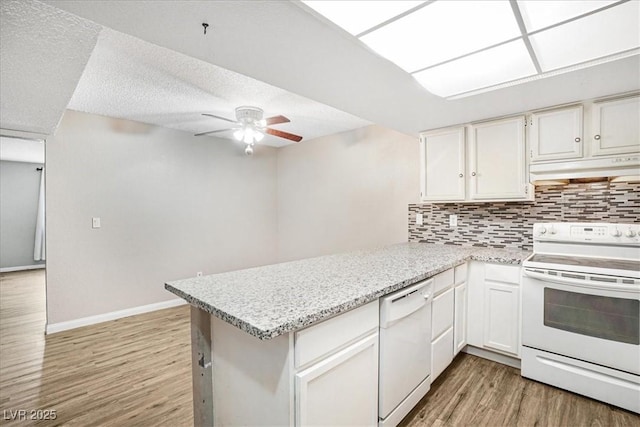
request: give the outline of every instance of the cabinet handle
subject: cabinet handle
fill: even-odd
[[[459,177],[462,178],[463,176],[462,172],[461,174],[460,172]]]
[[[472,172],[472,176],[476,176],[476,172]]]
[[[600,138],[600,135],[596,135],[595,134],[594,139],[599,140],[600,140],[601,136]]]
[[[575,140],[576,143],[578,143],[582,140],[581,139],[580,137],[576,137]]]

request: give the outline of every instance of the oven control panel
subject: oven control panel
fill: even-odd
[[[608,235],[608,227],[604,226],[588,226],[590,227],[582,226],[570,226],[570,236],[579,238],[583,237],[587,238],[589,237],[598,238],[602,238]]]
[[[592,223],[535,223],[533,230],[533,234],[534,240],[545,241],[589,242],[606,244],[608,243],[630,245],[636,245],[640,244],[640,224]]]

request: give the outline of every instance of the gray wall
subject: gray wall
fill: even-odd
[[[259,145],[252,159],[243,155],[243,147],[232,141],[210,137],[196,138],[187,133],[68,110],[55,136],[47,140],[47,288],[48,324],[53,324],[169,300],[175,297],[162,288],[165,281],[195,276],[197,270],[209,274],[324,254],[407,241],[407,204],[416,202],[419,194],[418,144],[415,138],[374,126],[277,149]],[[91,229],[91,217],[101,217],[102,227]]]
[[[242,147],[232,141],[208,137],[194,137],[187,133],[71,111],[67,111],[54,137],[47,140],[47,303],[49,324],[155,303],[176,298],[162,287],[165,281],[195,276],[198,270],[208,274],[276,262],[277,237],[276,204],[276,149],[260,146],[252,158],[245,157]],[[92,230],[92,217],[101,217],[102,228]]]
[[[41,174],[35,169],[43,164],[8,161],[0,161],[0,269],[38,265],[44,264],[43,260],[37,262],[33,260],[36,223]]]
[[[279,149],[278,154],[278,239],[280,260],[288,260],[371,247],[407,241],[407,205],[419,201],[419,145],[417,139],[400,133],[376,126],[369,126],[358,130],[320,138]]]

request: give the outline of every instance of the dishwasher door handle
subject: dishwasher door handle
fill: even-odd
[[[380,308],[380,327],[384,328],[396,321],[409,316],[421,309],[430,303],[430,299],[432,292],[432,281],[427,281],[395,293],[383,298]]]

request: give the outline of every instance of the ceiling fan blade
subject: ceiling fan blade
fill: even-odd
[[[286,132],[269,128],[265,128],[265,133],[282,138],[290,140],[297,142],[301,141],[304,137],[300,136]]]
[[[215,133],[227,131],[235,129],[233,128],[227,128],[225,129],[221,129],[205,132],[196,134],[193,136],[201,136],[210,134]]]
[[[279,116],[276,116],[265,119],[265,122],[267,126],[274,125],[274,124],[287,123],[291,121],[286,117],[281,115],[277,115]]]
[[[234,123],[236,123],[236,120],[232,120],[227,118],[215,115],[206,113],[202,113],[202,115],[215,118],[226,121]]]

